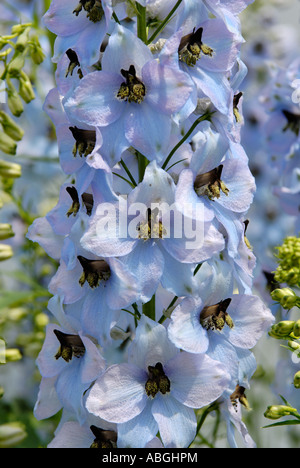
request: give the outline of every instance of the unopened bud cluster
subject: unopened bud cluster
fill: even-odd
[[[283,245],[277,248],[278,252],[277,257],[279,261],[279,265],[275,273],[275,280],[281,283],[285,283],[291,286],[300,286],[300,237],[287,237],[284,241]]]

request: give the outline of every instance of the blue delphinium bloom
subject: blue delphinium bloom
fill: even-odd
[[[149,301],[157,288],[160,281],[166,281],[165,285],[180,294],[186,280],[189,285],[193,275],[192,270],[187,271],[186,264],[196,264],[208,259],[215,253],[221,251],[224,247],[223,237],[217,230],[212,222],[208,222],[203,211],[201,223],[197,232],[195,226],[191,226],[190,218],[185,213],[181,214],[178,207],[175,203],[175,185],[173,179],[153,161],[147,166],[143,181],[128,195],[126,212],[132,215],[127,218],[125,213],[125,226],[120,227],[122,219],[122,213],[112,213],[114,222],[108,224],[106,232],[102,226],[106,218],[100,205],[93,215],[88,229],[81,239],[83,248],[98,256],[111,257],[121,257],[130,270],[135,273],[139,281],[143,300]],[[185,225],[191,227],[191,231],[182,229]],[[189,276],[182,281],[184,271]],[[175,233],[179,227],[180,235]],[[144,208],[144,212],[135,212]],[[119,203],[115,209],[119,210]],[[185,290],[188,294],[189,286]],[[163,278],[166,272],[167,278]],[[116,225],[116,218],[119,225]],[[115,232],[118,227],[119,232]],[[163,210],[167,210],[164,214]]]
[[[138,325],[135,339],[132,343],[130,349],[128,363],[111,366],[95,383],[88,396],[86,404],[88,411],[108,421],[118,423],[118,446],[142,448],[159,433],[165,447],[187,447],[195,437],[196,423],[194,408],[200,408],[212,402],[224,392],[229,381],[229,377],[221,364],[213,360],[204,354],[199,355],[181,352],[168,339],[165,327],[143,316]]]
[[[56,35],[55,47],[53,60],[58,61],[62,54],[72,47],[77,53],[81,63],[91,65],[99,59],[100,48],[105,36],[109,29],[111,22],[112,11],[111,0],[95,0],[91,1],[81,0],[66,0],[62,2],[59,0],[53,0],[48,11],[46,13],[43,18],[46,27]]]
[[[188,352],[197,353],[206,352],[213,357],[221,361],[232,376],[236,376],[240,350],[249,350],[253,348],[261,337],[274,321],[273,315],[258,296],[241,294],[234,294],[229,289],[225,291],[222,287],[219,291],[217,286],[212,290],[209,285],[204,283],[198,297],[186,298],[176,307],[171,316],[171,322],[168,328],[169,337],[176,345]]]
[[[86,417],[86,413],[83,401],[84,392],[88,389],[90,385],[104,370],[106,366],[103,358],[99,350],[89,337],[83,334],[80,330],[80,323],[73,318],[69,319],[62,311],[61,306],[61,299],[53,297],[48,308],[63,320],[63,326],[56,324],[48,324],[46,331],[46,336],[45,341],[37,359],[37,364],[42,377],[42,382],[37,402],[35,406],[35,411],[36,417],[48,417],[54,414],[62,408],[68,409],[76,414],[79,421],[83,422]],[[49,407],[45,395],[53,395],[49,401]]]
[[[129,30],[117,25],[110,37],[108,45],[103,55],[101,71],[97,71],[89,74],[84,77],[72,95],[68,96],[64,103],[67,114],[79,121],[100,128],[103,139],[101,154],[112,166],[118,162],[123,151],[132,146],[151,160],[155,159],[161,160],[165,153],[168,146],[171,129],[171,117],[183,107],[193,90],[194,86],[190,78],[183,72],[173,67],[158,63],[153,57],[148,47]],[[189,112],[193,111],[195,107],[195,102]]]

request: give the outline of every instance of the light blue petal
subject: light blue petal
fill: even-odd
[[[131,344],[128,350],[129,362],[134,364],[148,372],[148,366],[155,366],[159,361],[162,365],[178,354],[179,350],[170,341],[167,336],[167,332],[164,326],[143,315],[140,320],[137,328],[135,340]]]
[[[114,365],[108,368],[106,372],[101,376],[97,380],[91,389],[87,399],[86,406],[89,412],[110,422],[119,423],[124,423],[134,418],[143,411],[148,401],[148,398],[145,391],[145,384],[147,380],[147,373],[135,366],[126,363],[118,365]]]
[[[161,438],[165,447],[168,448],[184,448],[188,447],[195,437],[197,424],[196,417],[193,409],[186,407],[170,395],[163,395],[159,393],[154,399],[152,406],[152,414],[157,422]]]
[[[200,324],[200,315],[203,305],[200,299],[197,300],[193,298],[185,298],[175,309],[172,313],[171,317],[171,321],[168,327],[168,335],[171,341],[179,348],[191,353],[206,353],[209,343],[207,333]]]
[[[151,409],[151,404],[148,404],[145,408],[139,415],[127,422],[122,424],[118,424],[117,428],[118,436],[118,448],[145,448],[146,444],[152,440],[156,435],[158,431],[158,426],[152,414]]]

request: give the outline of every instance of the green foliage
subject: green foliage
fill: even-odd
[[[298,313],[299,317],[294,320],[284,320],[273,325],[269,333],[272,338],[285,341],[287,343],[282,346],[294,354],[296,358],[300,360],[300,299],[299,295],[300,279],[300,237],[287,237],[281,246],[277,247],[277,254],[278,266],[274,274],[274,278],[277,283],[286,285],[288,286],[278,288],[271,292],[272,299],[288,312],[292,309]],[[300,425],[300,413],[294,408],[281,396],[282,400],[284,401],[284,405],[273,405],[268,407],[264,415],[269,419],[280,419],[285,416],[291,416],[295,419],[284,420],[265,427],[270,427],[292,425]],[[294,374],[293,384],[296,389],[300,389],[300,370]]]

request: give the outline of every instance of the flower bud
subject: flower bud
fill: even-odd
[[[294,336],[296,337],[300,337],[300,319],[296,321],[294,325],[293,332]]]
[[[16,50],[22,53],[25,49],[28,44],[30,29],[31,29],[30,27],[26,27],[22,33],[21,33],[16,42]]]
[[[294,291],[289,288],[284,288],[280,289],[275,289],[271,294],[272,299],[279,302],[284,309],[290,309],[296,305],[299,300],[297,296]]]
[[[25,64],[25,57],[21,54],[19,53],[14,56],[14,57],[11,61],[8,66],[8,72],[11,78],[18,78],[20,74],[20,73],[23,68]]]
[[[13,251],[11,247],[12,246],[1,244],[0,245],[0,261],[5,261],[9,259],[13,256]]]
[[[30,103],[34,98],[35,100],[35,94],[33,90],[31,82],[26,73],[22,72],[20,78],[19,82],[20,84],[19,89],[19,93],[22,98],[26,103]]]
[[[5,133],[1,131],[0,132],[0,150],[5,153],[11,155],[15,155],[17,150],[17,145],[15,141],[8,135]]]
[[[5,133],[11,138],[16,141],[20,141],[23,137],[24,136],[24,132],[22,128],[18,125],[15,122],[10,116],[3,111],[0,110],[0,122],[2,126]]]
[[[30,54],[31,58],[36,65],[40,65],[44,60],[45,59],[45,55],[40,44],[37,36],[35,35],[34,34],[31,38],[30,45]]]
[[[294,385],[296,389],[299,389],[300,387],[300,371],[299,371],[295,374],[294,379]]]
[[[25,431],[25,427],[23,424],[16,422],[11,422],[13,423],[9,423],[0,425],[0,448],[9,448],[14,446],[22,442],[27,435]]]
[[[279,405],[271,405],[273,406],[269,406],[264,414],[265,417],[269,419],[276,420],[281,418],[282,417],[291,415],[296,413],[297,415],[297,411],[296,409],[289,406]]]
[[[5,356],[6,362],[13,362],[18,361],[22,359],[22,355],[19,349],[15,348],[5,349]]]
[[[17,24],[13,26],[11,30],[12,34],[13,35],[18,36],[22,34],[26,29],[31,27],[32,26],[31,23],[26,23],[22,24]]]
[[[17,92],[15,88],[7,78],[7,86],[8,84],[7,93],[7,103],[10,110],[14,116],[18,117],[23,113],[24,109],[21,99]]]
[[[21,176],[21,167],[19,164],[7,162],[2,160],[0,160],[0,176],[6,178],[17,178]]]
[[[2,224],[1,222],[0,227],[0,240],[4,240],[14,236],[14,233],[10,224]]]
[[[282,339],[289,336],[293,331],[294,326],[295,322],[293,321],[282,321],[272,326],[270,333],[271,333],[271,336],[280,339]]]
[[[292,352],[296,352],[300,353],[300,344],[294,341],[289,341],[288,344],[289,348]]]

